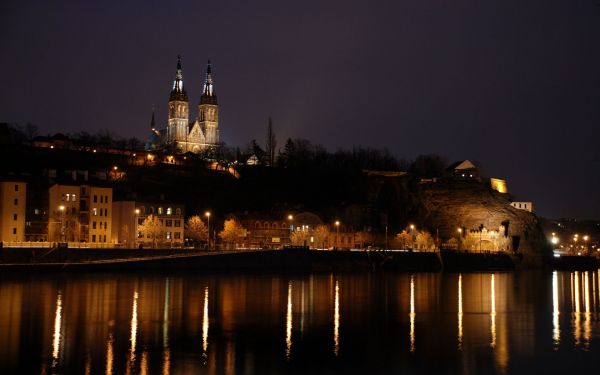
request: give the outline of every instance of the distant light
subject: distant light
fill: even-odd
[[[136,153],[133,153],[134,158],[136,155]]]
[[[55,146],[51,145],[50,148],[53,149],[54,147]]]
[[[293,215],[289,214],[291,215],[288,215],[288,220],[291,220],[289,221],[293,220]]]
[[[559,241],[557,237],[553,237],[551,240],[552,244],[558,244]]]
[[[95,149],[94,148],[93,153],[96,153],[98,151]]]
[[[113,166],[113,170],[116,170],[114,171],[118,170],[118,167],[117,166]]]
[[[562,256],[559,254],[555,253],[554,256],[555,258],[559,258]]]

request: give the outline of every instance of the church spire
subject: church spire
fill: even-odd
[[[151,125],[151,129],[154,130],[156,129],[155,122],[155,108],[153,104],[152,109]]]
[[[208,59],[206,74],[206,78],[201,97],[200,104],[210,104],[217,105],[217,98],[213,87],[212,74],[211,63]]]
[[[188,101],[187,93],[185,89],[183,80],[181,60],[181,56],[178,54],[178,58],[176,74],[173,84],[173,87],[170,96],[170,101],[176,100],[181,101]]]

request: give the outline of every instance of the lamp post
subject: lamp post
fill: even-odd
[[[210,249],[210,218],[211,214],[208,210],[205,214],[205,215],[207,218],[207,247],[209,251]]]
[[[588,235],[584,235],[583,238],[585,246],[584,249],[587,255],[588,252],[589,253],[588,243],[589,237]]]
[[[290,224],[289,226],[290,230],[289,239],[291,245],[292,241],[293,225],[293,215],[289,214],[287,218],[289,220]]]
[[[410,223],[409,229],[410,227],[410,233],[412,242],[411,247],[411,251],[414,250],[416,240],[416,236],[413,232],[415,229],[415,225],[411,224]]]
[[[462,236],[462,228],[458,227],[460,228],[457,228],[458,236],[458,244],[457,242],[458,249],[456,250],[460,251]]]
[[[138,240],[139,236],[138,227],[139,216],[140,210],[136,208],[134,211],[135,215],[135,230],[134,245],[137,249],[138,245]]]
[[[338,247],[339,235],[339,231],[340,221],[338,220],[335,221],[336,231],[336,247]]]
[[[59,208],[61,220],[60,221],[60,234],[59,238],[61,242],[63,242],[64,230],[64,217],[65,207],[64,205],[60,205]]]

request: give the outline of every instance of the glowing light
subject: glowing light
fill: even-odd
[[[553,342],[556,350],[560,344],[560,330],[559,313],[560,315],[559,309],[558,282],[557,271],[554,271],[552,278],[553,300]]]
[[[490,311],[491,324],[490,329],[492,338],[490,346],[495,349],[496,343],[496,321],[495,292],[495,276],[493,273],[491,276],[491,313]]]
[[[118,166],[113,166],[113,170],[116,170],[114,171],[118,170]]]
[[[291,215],[288,215],[288,220],[291,220],[289,221],[293,220],[293,215],[289,214]]]
[[[144,350],[141,355],[140,366],[140,375],[146,375],[149,373],[148,362],[148,352]]]
[[[576,346],[579,346],[580,342],[581,335],[580,308],[580,302],[579,279],[579,272],[575,270],[574,279],[574,291],[575,309],[573,325],[574,325],[573,332],[574,337]]]
[[[339,297],[339,282],[340,281],[336,280],[335,287],[334,313],[334,355],[337,356],[339,352],[339,327],[340,323],[339,318],[340,320]]]
[[[410,325],[410,331],[409,335],[410,339],[410,352],[415,352],[415,315],[416,317],[415,308],[414,283],[414,275],[411,275],[410,284],[410,311],[409,315]]]
[[[209,311],[208,307],[209,301],[209,290],[207,285],[204,291],[204,305],[203,312],[202,329],[203,349],[204,355],[206,355],[208,346],[208,342],[209,320]]]
[[[113,374],[114,354],[114,338],[112,332],[108,335],[107,343],[106,356],[106,375],[111,375]]]
[[[211,213],[207,211],[205,214],[206,217],[210,217],[211,215]]]
[[[130,337],[131,348],[130,346],[130,360],[132,364],[135,360],[135,355],[137,335],[138,321],[137,315],[138,301],[138,293],[136,290],[133,297],[132,314],[131,324]]]
[[[557,237],[552,237],[551,242],[551,243],[555,245],[558,244],[559,240]]]
[[[65,210],[65,206],[64,205],[60,205],[59,208],[60,211],[64,211]]]
[[[458,312],[457,316],[458,320],[458,346],[459,350],[462,350],[463,338],[463,308],[462,285],[462,274],[459,274],[458,283]]]
[[[59,356],[60,352],[60,347],[62,335],[61,333],[62,311],[62,294],[59,290],[57,297],[55,313],[54,329],[53,336],[53,350],[52,354],[53,360],[52,366],[55,367],[58,365]]]
[[[589,283],[589,275],[588,271],[585,271],[583,276],[584,278],[584,292],[585,314],[585,318],[583,330],[583,334],[584,344],[585,348],[589,348],[590,341],[591,337],[591,314],[589,292],[590,294]]]
[[[292,285],[291,280],[288,284],[287,306],[286,321],[286,359],[288,360],[290,359],[292,342],[292,328],[293,320],[292,310],[293,306],[292,305]]]

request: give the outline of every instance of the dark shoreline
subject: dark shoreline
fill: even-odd
[[[340,271],[363,270],[391,270],[407,272],[472,271],[510,271],[520,267],[519,258],[505,253],[427,252],[391,251],[318,251],[301,248],[281,250],[262,250],[210,252],[190,249],[168,250],[160,249],[45,249],[34,248],[30,249],[0,249],[0,271],[69,271],[100,270],[106,271],[143,270],[179,270],[184,271],[207,270],[221,271],[238,270],[287,271]],[[598,268],[598,261],[590,257],[563,257],[552,259],[546,268],[573,270]]]

